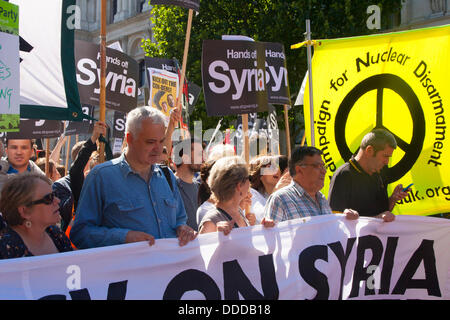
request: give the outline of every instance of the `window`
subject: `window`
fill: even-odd
[[[145,59],[144,59],[139,62],[139,87],[140,87],[144,86],[145,82],[146,73],[145,64]]]

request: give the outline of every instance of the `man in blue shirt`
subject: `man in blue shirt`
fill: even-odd
[[[181,246],[196,238],[197,233],[186,225],[186,213],[174,175],[170,171],[171,187],[162,170],[157,164],[160,161],[165,140],[165,131],[163,115],[158,110],[148,107],[141,107],[133,110],[128,114],[126,125],[126,140],[128,147],[120,157],[94,167],[86,178],[82,189],[74,222],[70,235],[72,241],[79,249],[114,245],[142,241],[148,241],[151,246],[156,239],[177,237]]]

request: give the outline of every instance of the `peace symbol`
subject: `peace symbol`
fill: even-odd
[[[338,149],[342,158],[346,161],[354,154],[351,152],[345,139],[346,125],[349,113],[360,97],[370,91],[375,90],[377,95],[376,106],[367,106],[370,107],[376,107],[376,124],[375,128],[381,128],[386,130],[393,134],[397,142],[398,147],[406,153],[401,160],[395,165],[387,169],[387,174],[388,184],[398,180],[410,170],[418,158],[422,149],[425,136],[425,120],[423,111],[419,100],[410,86],[398,76],[391,74],[380,74],[368,78],[362,81],[351,90],[343,100],[336,115],[335,128],[335,136]],[[384,89],[390,89],[397,93],[405,102],[411,115],[413,122],[413,132],[411,140],[409,143],[405,141],[395,134],[395,128],[386,128],[383,124],[383,109],[388,107],[383,105],[383,93]]]

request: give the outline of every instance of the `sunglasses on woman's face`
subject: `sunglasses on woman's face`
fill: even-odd
[[[48,194],[47,194],[43,197],[40,199],[31,202],[26,206],[30,206],[39,204],[43,203],[44,204],[49,205],[53,203],[54,199],[56,196],[55,192],[53,192]]]

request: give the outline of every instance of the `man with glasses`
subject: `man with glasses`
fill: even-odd
[[[345,208],[351,208],[358,211],[361,216],[366,216],[380,218],[387,222],[395,220],[395,215],[391,212],[394,207],[396,202],[406,197],[408,194],[409,189],[403,191],[403,186],[399,184],[394,190],[393,194],[389,198],[387,192],[387,178],[385,169],[397,145],[395,138],[392,134],[385,130],[381,129],[374,129],[363,137],[358,151],[356,155],[352,156],[350,160],[338,168],[331,180],[329,192],[329,200],[331,208],[336,211],[341,211]]]
[[[265,224],[270,221],[282,221],[304,217],[333,214],[326,198],[320,191],[323,187],[326,174],[327,168],[322,158],[322,151],[314,147],[307,146],[296,148],[292,153],[291,159],[289,159],[289,172],[292,178],[292,182],[287,186],[277,191],[270,196],[266,204],[264,213],[265,217],[261,224]],[[355,210],[346,209],[344,212],[347,218],[352,220],[358,218],[358,214]]]

